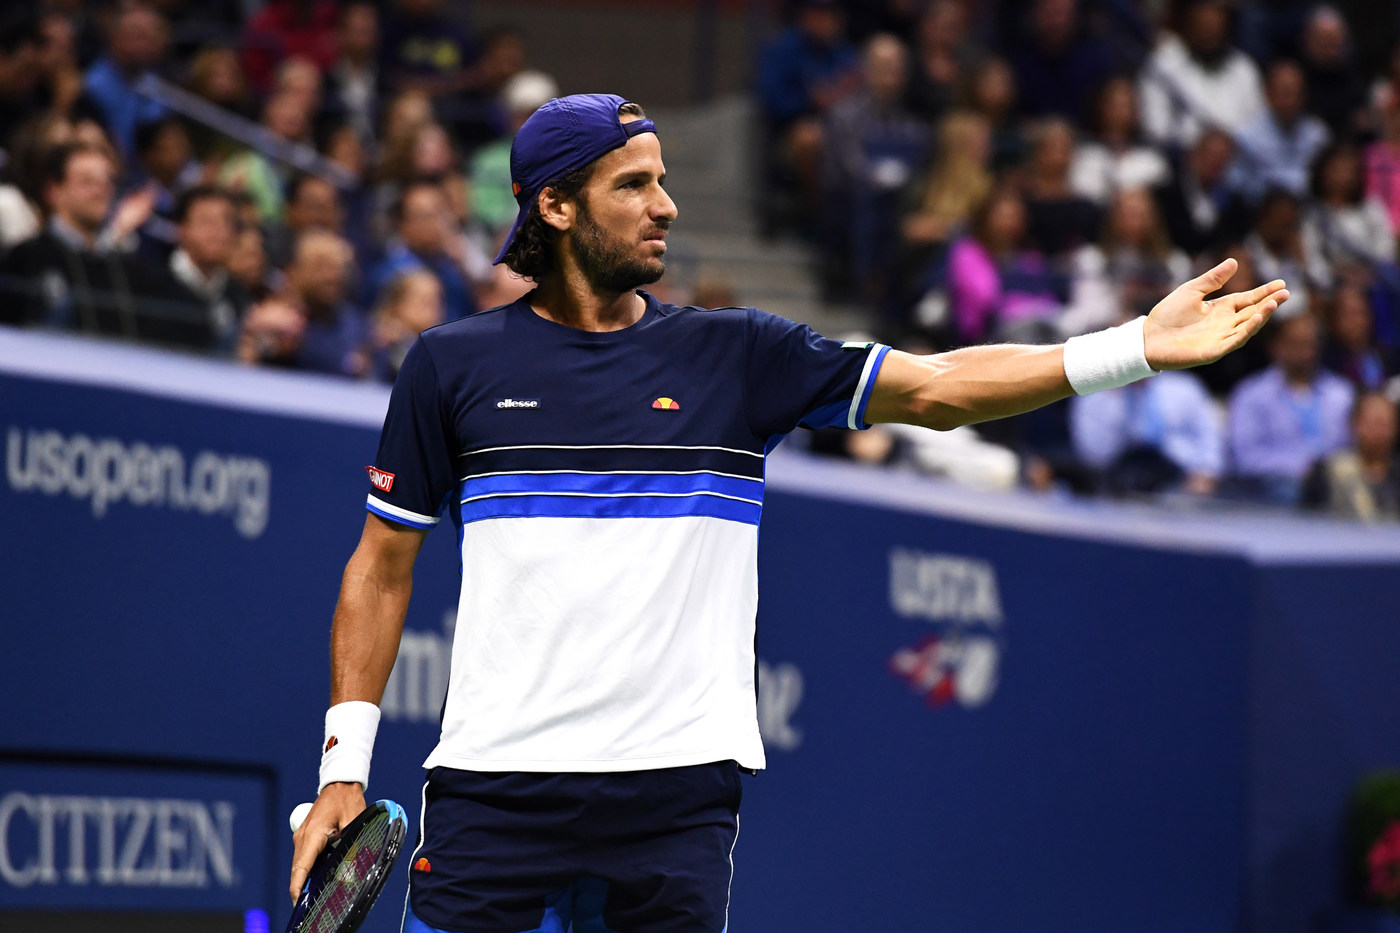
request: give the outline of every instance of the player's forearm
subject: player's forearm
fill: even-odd
[[[331,704],[359,700],[379,704],[396,658],[412,587],[411,573],[388,573],[357,550],[347,565],[333,622],[331,642]]]
[[[886,369],[891,369],[889,384],[898,387],[894,392],[874,392],[866,413],[866,422],[902,422],[942,430],[1022,413],[1073,394],[1064,369],[1062,347],[994,345],[970,347],[923,357],[891,351],[882,368],[880,381],[885,383]]]

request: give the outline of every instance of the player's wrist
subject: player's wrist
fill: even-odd
[[[1064,344],[1063,350],[1065,375],[1076,394],[1083,395],[1123,386],[1157,374],[1146,358],[1144,330],[1146,317],[1139,317],[1123,325],[1094,333],[1073,337]]]
[[[318,794],[334,784],[357,785],[361,794],[367,789],[373,746],[380,718],[379,706],[365,701],[348,701],[331,706],[326,712],[318,788]]]

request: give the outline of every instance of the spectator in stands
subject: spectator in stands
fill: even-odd
[[[969,77],[966,99],[966,107],[985,118],[991,129],[991,166],[996,173],[1018,166],[1026,152],[1026,141],[1021,131],[1016,105],[1017,99],[1017,88],[1014,75],[1009,65],[1001,58],[992,57],[982,61],[973,69]]]
[[[298,102],[310,121],[314,121],[321,110],[323,99],[323,75],[315,62],[305,56],[295,55],[283,59],[276,69],[271,92],[272,96],[286,96]]]
[[[1400,98],[1392,101],[1385,111],[1381,113],[1380,137],[1365,149],[1366,192],[1385,206],[1392,231],[1400,235]]]
[[[1097,473],[1100,486],[1111,494],[1151,493],[1179,491],[1206,496],[1215,493],[1226,462],[1223,418],[1200,379],[1193,372],[1169,371],[1126,387],[1070,399],[1070,428],[1074,449],[1080,460]]]
[[[1368,110],[1364,117],[1365,127],[1373,132],[1382,125],[1382,116],[1394,103],[1400,103],[1400,42],[1391,49],[1385,72],[1377,78],[1370,90]]]
[[[1140,132],[1136,88],[1127,76],[1116,76],[1107,80],[1099,90],[1091,123],[1093,137],[1079,141],[1070,170],[1070,184],[1075,193],[1100,205],[1106,205],[1116,192],[1127,189],[1151,189],[1166,184],[1170,178],[1170,165],[1160,151],[1143,143]]]
[[[1265,500],[1281,504],[1297,504],[1303,478],[1314,461],[1344,447],[1353,395],[1352,386],[1339,376],[1320,368],[1320,339],[1317,319],[1310,313],[1297,314],[1270,322],[1269,349],[1273,363],[1269,368],[1239,383],[1230,400],[1230,445],[1235,472],[1247,485],[1247,491]]]
[[[276,267],[284,267],[291,261],[295,246],[304,233],[311,230],[320,230],[340,235],[345,235],[344,210],[339,191],[332,183],[321,177],[307,173],[297,173],[287,187],[283,223],[269,228],[264,242],[270,262]]]
[[[268,0],[261,10],[248,20],[243,37],[243,68],[251,85],[259,92],[267,92],[272,88],[278,65],[286,58],[297,56],[307,58],[323,73],[334,65],[337,55],[336,28],[338,15],[335,0]]]
[[[379,381],[393,383],[410,347],[422,331],[442,323],[444,319],[442,287],[436,277],[426,270],[409,270],[391,279],[384,290],[374,315],[369,352],[372,376]]]
[[[155,121],[167,114],[164,106],[138,93],[135,84],[164,59],[168,44],[168,26],[152,6],[139,2],[119,7],[113,19],[106,53],[87,70],[84,88],[100,110],[104,121],[122,155],[126,157],[133,153],[136,127],[141,123]]]
[[[1306,112],[1304,73],[1294,61],[1280,60],[1269,66],[1265,82],[1266,109],[1239,133],[1240,151],[1232,168],[1232,186],[1250,200],[1256,203],[1269,188],[1279,188],[1301,198],[1307,194],[1310,168],[1318,154],[1330,140],[1330,132],[1321,119]]]
[[[174,212],[178,233],[177,248],[168,261],[168,275],[156,277],[156,286],[151,296],[166,306],[172,316],[186,322],[189,332],[188,344],[226,353],[232,352],[240,321],[251,303],[251,298],[239,281],[230,275],[229,264],[234,250],[237,232],[234,202],[227,192],[211,185],[199,185],[182,192]]]
[[[1049,343],[1054,333],[1054,320],[1061,309],[1054,276],[1044,256],[1027,247],[1027,212],[1024,202],[1015,190],[1006,186],[990,195],[973,219],[971,235],[959,239],[951,248],[948,263],[948,293],[951,317],[959,339],[968,344],[986,340],[1033,343]]]
[[[470,92],[452,102],[443,119],[456,141],[468,151],[499,138],[505,130],[509,118],[501,106],[501,93],[512,78],[526,69],[526,49],[522,30],[510,25],[501,25],[485,31],[480,38],[480,55],[474,68],[475,80]]]
[[[1289,313],[1298,314],[1309,310],[1309,290],[1314,289],[1329,289],[1333,282],[1332,270],[1302,234],[1300,200],[1286,191],[1275,189],[1265,195],[1259,207],[1254,227],[1244,240],[1244,245],[1260,275],[1267,282],[1281,277],[1290,283],[1290,298]]]
[[[1379,391],[1400,371],[1395,354],[1377,345],[1374,330],[1374,319],[1370,298],[1366,290],[1352,283],[1345,283],[1337,288],[1328,304],[1327,332],[1322,358],[1325,367],[1349,380],[1358,390]]]
[[[910,207],[899,226],[903,247],[901,286],[905,305],[918,309],[919,327],[945,331],[949,326],[945,284],[949,244],[965,232],[972,218],[992,189],[994,179],[990,170],[991,130],[983,117],[970,111],[954,111],[945,116],[938,129],[937,160],[914,189]],[[940,344],[948,334],[939,335]]]
[[[210,46],[200,50],[191,61],[188,74],[188,90],[209,102],[241,116],[252,117],[255,113],[251,91],[237,53],[229,48]]]
[[[1396,239],[1383,203],[1366,194],[1364,169],[1360,153],[1351,143],[1339,143],[1326,148],[1314,163],[1311,181],[1312,197],[1305,214],[1304,239],[1327,261],[1338,267],[1362,264],[1397,262]]]
[[[1250,213],[1242,198],[1230,185],[1227,171],[1234,153],[1234,146],[1229,136],[1218,130],[1206,130],[1195,142],[1168,184],[1154,191],[1163,220],[1174,243],[1193,257],[1243,236],[1247,228]]]
[[[284,187],[288,170],[283,164],[254,149],[245,149],[226,160],[220,172],[220,183],[248,194],[257,206],[260,222],[267,224],[281,223],[284,207]],[[292,93],[271,96],[264,108],[262,125],[275,136],[288,141],[306,143],[310,137],[310,120],[303,101]]]
[[[32,14],[15,8],[5,12],[0,20],[0,127],[11,129],[42,114],[43,107],[37,92],[38,86],[41,40],[37,22]]]
[[[286,270],[286,292],[273,301],[287,301],[300,312],[304,322],[289,353],[285,344],[278,344],[278,354],[264,359],[302,370],[358,377],[368,372],[368,359],[364,349],[369,334],[365,313],[347,301],[354,252],[343,238],[323,230],[308,230],[296,243],[292,260]]]
[[[476,68],[480,50],[473,36],[462,26],[460,18],[447,13],[441,0],[395,0],[386,13],[382,33],[381,63],[389,84],[399,89],[416,89],[433,96],[460,94],[473,89],[479,84],[480,75]]]
[[[59,145],[73,141],[73,125],[67,118],[50,114],[32,119],[18,128],[10,139],[4,171],[4,184],[0,184],[0,254],[17,244],[38,234],[42,226],[44,165],[50,151]]]
[[[846,39],[844,17],[838,5],[830,0],[802,0],[794,22],[766,46],[761,55],[757,83],[758,96],[764,111],[770,167],[775,185],[798,192],[795,220],[801,225],[809,222],[806,203],[819,189],[819,164],[823,149],[822,118],[834,104],[853,89],[857,82],[858,54]],[[781,212],[787,209],[774,203],[764,206],[767,213]]]
[[[1263,113],[1240,133],[1240,153],[1233,166],[1233,187],[1255,203],[1269,188],[1279,188],[1301,198],[1307,194],[1309,169],[1332,136],[1326,124],[1306,111],[1306,90],[1302,71],[1295,62],[1285,59],[1271,64],[1263,87],[1267,105]]]
[[[1032,147],[1024,183],[1030,244],[1048,257],[1061,256],[1097,239],[1101,222],[1101,211],[1092,201],[1077,194],[1070,185],[1070,168],[1074,160],[1075,138],[1071,125],[1063,118],[1051,117],[1043,121],[1032,133]]]
[[[373,140],[377,128],[376,123],[382,89],[382,73],[379,66],[379,17],[375,5],[365,2],[355,2],[346,5],[341,12],[338,33],[338,59],[325,76],[329,87],[328,102],[335,115],[354,128],[363,140]]]
[[[78,106],[93,107],[92,101],[84,96],[84,73],[79,63],[77,25],[70,16],[51,10],[41,16],[39,23],[41,41],[37,65],[49,112],[66,115],[73,113]]]
[[[499,139],[478,148],[472,156],[469,171],[472,215],[483,224],[494,237],[502,236],[511,226],[519,210],[513,193],[509,162],[511,145],[515,134],[529,116],[550,99],[559,96],[559,89],[554,77],[539,71],[523,71],[509,80],[501,94],[502,104],[509,121],[506,133]]]
[[[442,285],[447,317],[453,321],[477,310],[472,286],[463,271],[462,264],[451,254],[461,232],[456,229],[449,204],[440,184],[433,180],[419,179],[406,185],[391,214],[397,227],[395,239],[371,278],[372,293],[380,296],[391,280],[403,272],[414,269],[426,269],[434,274]]]
[[[1120,190],[1110,207],[1100,242],[1083,246],[1073,255],[1069,305],[1058,323],[1064,337],[1095,331],[1114,325],[1124,313],[1134,316],[1149,313],[1152,307],[1179,282],[1190,278],[1191,264],[1185,254],[1173,246],[1149,193],[1141,189]]]
[[[10,288],[18,290],[21,297],[0,303],[0,317],[12,323],[39,323],[46,327],[160,340],[168,336],[155,322],[143,319],[134,294],[143,283],[140,269],[129,256],[130,234],[148,218],[152,201],[139,198],[127,199],[108,220],[115,193],[113,165],[108,151],[87,144],[71,143],[58,146],[46,158],[43,179],[43,197],[49,220],[41,233],[15,246],[5,257],[3,270]]]
[[[1301,58],[1306,80],[1309,110],[1321,118],[1338,138],[1347,138],[1353,135],[1361,124],[1366,92],[1364,81],[1352,55],[1350,31],[1345,19],[1335,7],[1320,4],[1308,17],[1301,40]]]
[[[193,158],[192,145],[184,124],[178,117],[168,116],[159,120],[138,125],[135,136],[135,170],[132,174],[135,186],[152,185],[155,193],[155,214],[165,219],[174,219],[178,198],[186,190],[200,183],[205,175],[205,167]]]
[[[852,293],[877,306],[892,289],[897,259],[897,216],[901,194],[922,165],[928,143],[929,127],[903,104],[908,83],[908,54],[902,43],[892,35],[880,33],[870,37],[863,50],[861,87],[831,108],[823,131],[827,142],[824,163],[824,214],[828,294]]]
[[[1230,10],[1225,0],[1184,0],[1176,32],[1164,35],[1143,66],[1141,82],[1142,117],[1147,136],[1157,144],[1179,148],[1191,147],[1208,126],[1230,130],[1250,124],[1265,107],[1259,69],[1249,57],[1230,44]]]
[[[1012,56],[1018,85],[1022,113],[1034,117],[1054,115],[1078,121],[1087,111],[1091,96],[1111,71],[1112,62],[1108,47],[1084,29],[1080,18],[1077,0],[1034,0],[1030,13],[1028,37]]]
[[[933,122],[958,103],[958,94],[969,70],[982,54],[968,34],[966,10],[958,0],[932,0],[920,18],[914,44],[909,100],[911,108],[925,120]]]
[[[1325,511],[1334,516],[1368,522],[1400,520],[1400,459],[1396,455],[1397,436],[1400,432],[1400,423],[1395,402],[1383,393],[1367,392],[1357,397],[1351,416],[1351,443],[1348,448],[1334,453],[1315,464],[1304,481],[1302,501],[1306,507]]]
[[[274,291],[273,271],[267,259],[262,231],[256,224],[243,224],[239,223],[228,263],[229,274],[256,303],[266,299]]]

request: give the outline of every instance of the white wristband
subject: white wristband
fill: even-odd
[[[339,782],[359,783],[367,789],[373,745],[380,718],[380,710],[377,705],[364,701],[349,701],[330,706],[325,717],[325,731],[319,777],[318,794],[329,784]]]
[[[1068,340],[1063,347],[1064,369],[1070,385],[1079,396],[1122,386],[1156,374],[1146,360],[1143,329],[1145,317],[1139,317],[1128,323],[1102,331],[1074,337]]]

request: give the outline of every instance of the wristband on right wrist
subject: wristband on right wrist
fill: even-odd
[[[367,789],[373,747],[381,712],[377,705],[364,701],[349,701],[333,705],[327,710],[318,788],[318,794],[330,783],[344,782],[359,783]]]
[[[1146,318],[1140,317],[1123,325],[1094,333],[1073,337],[1064,344],[1063,350],[1065,375],[1076,394],[1082,395],[1122,386],[1156,374],[1146,360],[1143,329]]]

